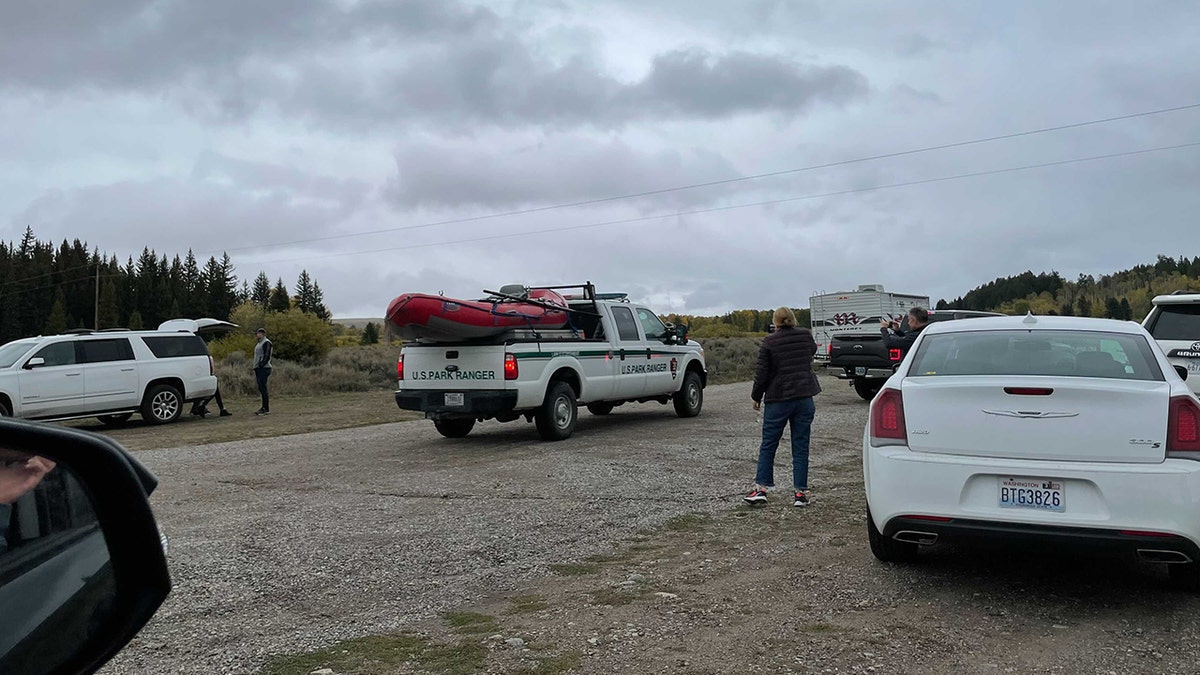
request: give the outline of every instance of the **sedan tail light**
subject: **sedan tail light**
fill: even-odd
[[[402,353],[398,358],[397,369],[397,379],[403,381],[404,379],[404,358]]]
[[[1168,435],[1166,448],[1168,453],[1179,452],[1200,452],[1200,408],[1190,396],[1175,396],[1170,401],[1168,424]]]
[[[870,414],[871,444],[876,447],[892,445],[907,445],[907,438],[901,390],[886,388],[881,391],[872,404]]]

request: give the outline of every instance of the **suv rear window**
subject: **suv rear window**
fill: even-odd
[[[1174,340],[1191,341],[1200,339],[1200,304],[1163,304],[1157,306],[1159,312],[1152,325],[1148,327],[1151,334],[1156,340]]]
[[[908,376],[993,375],[1035,375],[1112,378],[1161,382],[1163,376],[1148,342],[1142,336],[1088,331],[1047,331],[979,331],[939,334],[926,336],[914,358]]]
[[[208,351],[203,339],[193,334],[184,335],[145,336],[141,338],[157,358],[167,358],[197,356],[208,356]]]

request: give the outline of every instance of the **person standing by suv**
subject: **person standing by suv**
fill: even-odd
[[[812,365],[817,346],[810,330],[797,327],[797,320],[791,309],[782,306],[774,314],[773,320],[776,330],[764,339],[759,350],[751,398],[756,412],[764,405],[762,435],[754,489],[742,499],[751,505],[767,502],[767,490],[774,486],[774,459],[785,426],[790,423],[795,507],[808,507],[808,477],[811,424],[815,415],[814,397],[821,389]]]
[[[272,343],[266,336],[265,328],[260,328],[255,331],[257,340],[254,352],[254,359],[253,366],[259,391],[261,396],[261,408],[254,414],[259,415],[269,414],[269,402],[268,381],[272,368],[271,358],[272,354]]]

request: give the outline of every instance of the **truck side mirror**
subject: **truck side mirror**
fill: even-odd
[[[111,439],[77,430],[9,419],[0,421],[0,608],[0,673],[47,675],[54,673],[93,673],[123,647],[152,616],[171,590],[163,543],[147,499],[157,480]]]

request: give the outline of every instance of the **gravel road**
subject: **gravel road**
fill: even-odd
[[[776,499],[765,509],[748,509],[737,499],[753,475],[759,427],[744,384],[709,387],[701,416],[679,420],[668,405],[628,405],[603,418],[582,412],[575,436],[559,444],[539,442],[531,425],[485,423],[464,439],[444,440],[424,421],[222,444],[148,451],[137,454],[162,480],[151,502],[171,540],[172,594],[151,623],[104,673],[253,673],[271,656],[308,651],[350,637],[408,629],[427,630],[441,611],[469,608],[488,611],[515,597],[536,597],[541,611],[521,615],[505,634],[559,645],[581,658],[577,671],[601,673],[641,668],[693,673],[722,672],[752,666],[764,672],[1197,672],[1194,636],[1200,634],[1200,600],[1167,591],[1161,571],[1133,564],[934,554],[922,566],[896,567],[875,563],[866,547],[859,456],[866,405],[839,381],[823,376],[813,440],[813,507],[798,511]],[[613,552],[638,541],[646,554],[623,554],[593,576],[555,576],[552,566]],[[646,534],[687,514],[707,514],[696,528],[659,529],[661,542]],[[646,590],[631,603],[604,601],[598,591]],[[777,475],[786,490],[789,454],[782,450]],[[494,673],[520,667],[521,660],[497,658]]]

